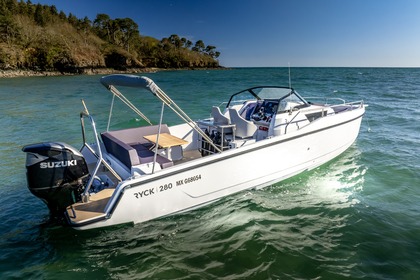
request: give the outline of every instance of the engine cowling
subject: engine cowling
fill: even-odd
[[[63,215],[66,207],[76,202],[80,201],[89,173],[86,162],[82,154],[75,148],[65,143],[59,142],[45,142],[43,143],[33,144],[25,146],[22,150],[27,154],[26,159],[27,179],[28,187],[32,194],[38,197],[46,203],[53,215]]]

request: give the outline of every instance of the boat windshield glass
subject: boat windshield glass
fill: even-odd
[[[260,88],[256,88],[252,89],[252,93],[253,92],[261,99],[279,99],[285,96],[290,94],[293,90],[289,88],[277,87],[258,87]]]
[[[229,101],[226,107],[230,107],[235,105],[242,104],[246,101],[254,100],[258,100],[273,99],[282,100],[287,99],[287,101],[307,103],[302,97],[295,92],[292,88],[284,87],[266,86],[268,87],[256,87],[252,88],[236,93],[231,96]]]

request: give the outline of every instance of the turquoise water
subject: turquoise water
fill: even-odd
[[[337,159],[317,169],[261,190],[245,192],[223,199],[212,205],[187,213],[132,226],[121,226],[81,232],[58,225],[49,220],[47,207],[27,191],[25,173],[25,155],[21,150],[22,145],[44,141],[62,141],[77,147],[81,145],[79,113],[83,108],[79,99],[84,99],[100,130],[106,128],[111,95],[98,82],[99,76],[49,77],[0,79],[0,163],[0,279],[420,279],[420,101],[420,69],[336,68],[292,68],[292,86],[304,96],[338,97],[354,101],[363,99],[369,106],[356,143]],[[288,70],[284,68],[246,68],[215,71],[182,71],[147,74],[194,119],[210,115],[210,106],[225,101],[230,94],[251,86],[264,85],[288,85]],[[160,108],[150,94],[129,90],[126,94],[153,120],[157,122]],[[120,112],[114,111],[113,128],[132,127],[143,122],[117,102]],[[179,123],[177,117],[169,114],[166,123]]]

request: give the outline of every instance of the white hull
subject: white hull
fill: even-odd
[[[101,219],[94,218],[95,222],[87,221],[81,224],[75,225],[80,229],[87,229],[108,226],[125,223],[139,223],[184,211],[205,205],[223,197],[245,190],[255,188],[262,188],[283,180],[307,170],[315,168],[329,161],[344,152],[355,140],[358,134],[364,112],[364,108],[320,119],[305,128],[283,135],[264,140],[239,149],[235,149],[212,155],[162,170],[154,174],[127,181],[117,187],[113,196],[105,209],[105,213]]]

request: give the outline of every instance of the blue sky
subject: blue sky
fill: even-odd
[[[87,16],[93,21],[98,13],[108,14],[112,18],[131,17],[139,26],[140,34],[160,39],[175,34],[189,39],[194,42],[201,39],[208,45],[214,45],[222,53],[219,58],[221,65],[229,67],[258,67],[297,66],[402,67],[420,67],[420,1],[416,0],[257,0],[206,0],[87,0],[31,0],[35,3],[53,5],[67,14],[71,12],[79,18]]]

